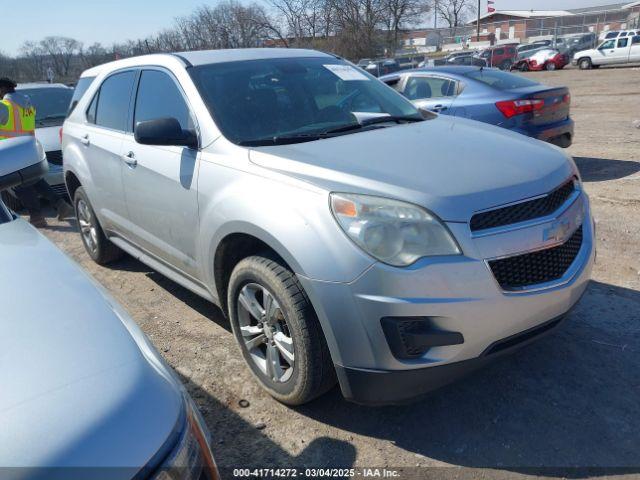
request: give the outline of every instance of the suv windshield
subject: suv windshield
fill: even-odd
[[[481,82],[493,88],[500,90],[509,90],[528,87],[538,85],[538,83],[516,75],[495,69],[479,69],[463,74],[467,77]]]
[[[73,89],[69,88],[58,88],[46,87],[44,88],[35,88],[19,89],[18,92],[29,97],[36,110],[36,126],[59,126],[64,122],[73,94]]]
[[[310,141],[336,134],[342,135],[372,128],[380,128],[381,118],[391,116],[396,123],[423,120],[421,114],[411,103],[396,92],[363,71],[335,58],[301,58],[269,59],[211,64],[190,69],[191,74],[211,113],[225,137],[236,144],[257,146]]]

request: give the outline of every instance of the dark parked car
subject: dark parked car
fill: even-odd
[[[448,66],[413,70],[383,77],[380,79],[398,91],[420,108],[448,115],[464,117],[498,126],[566,148],[571,145],[574,128],[574,123],[570,116],[570,96],[567,87],[549,87],[520,76],[494,69],[460,66]]]
[[[397,61],[393,59],[388,59],[386,60],[374,61],[368,64],[365,68],[366,71],[372,75],[377,77],[399,71],[400,67]]]
[[[468,50],[464,50],[451,53],[445,57],[434,59],[433,64],[434,66],[453,65],[467,64],[468,58],[472,57],[478,53],[477,51]]]

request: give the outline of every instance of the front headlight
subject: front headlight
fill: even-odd
[[[374,196],[340,193],[331,193],[330,198],[331,209],[339,225],[354,242],[367,253],[382,262],[395,266],[408,266],[424,256],[461,255],[461,250],[447,229],[440,220],[421,207],[408,203]]]
[[[154,480],[219,480],[219,474],[210,448],[208,435],[204,422],[192,400],[188,396],[185,400],[186,408],[186,418],[185,427],[177,444],[152,478]]]

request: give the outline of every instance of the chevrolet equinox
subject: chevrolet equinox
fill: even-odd
[[[339,57],[306,49],[240,49],[153,55],[121,60],[86,71],[81,80],[88,87],[64,123],[63,144],[65,181],[76,208],[81,236],[89,256],[104,265],[126,252],[185,287],[220,306],[229,319],[244,359],[260,385],[279,401],[293,405],[310,401],[338,383],[346,399],[365,404],[399,403],[428,392],[493,359],[530,342],[556,328],[587,287],[594,257],[593,222],[578,170],[570,156],[555,147],[506,130],[468,120],[422,112],[391,88]]]

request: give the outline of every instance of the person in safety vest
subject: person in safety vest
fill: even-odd
[[[35,135],[36,110],[28,97],[15,91],[17,84],[9,78],[0,78],[0,140],[22,136]],[[47,227],[47,222],[41,210],[39,195],[48,200],[50,204],[56,208],[60,220],[74,216],[73,207],[65,200],[58,195],[43,178],[31,184],[23,185],[14,189],[15,194],[23,205],[29,211],[30,221],[35,227]]]

